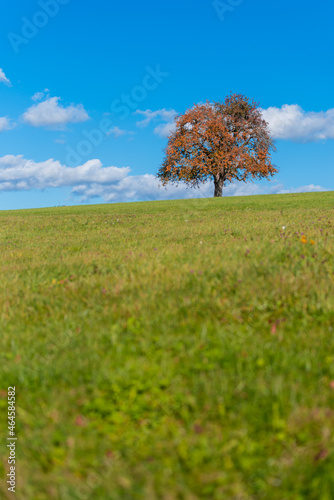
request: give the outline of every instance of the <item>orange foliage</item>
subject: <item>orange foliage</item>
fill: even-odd
[[[192,186],[197,186],[208,179],[213,178],[215,186],[215,196],[222,196],[222,189],[225,184],[234,180],[244,181],[272,176],[278,171],[271,163],[270,151],[275,149],[273,141],[270,135],[267,122],[263,119],[257,103],[242,95],[234,94],[227,97],[224,102],[215,102],[195,105],[184,113],[175,118],[175,131],[170,134],[167,146],[165,150],[165,159],[158,173],[158,177],[164,185],[170,182],[184,181]]]

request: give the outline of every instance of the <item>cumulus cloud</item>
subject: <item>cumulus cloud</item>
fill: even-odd
[[[189,189],[183,184],[176,186],[170,186],[166,189],[161,186],[157,178],[151,174],[145,174],[143,175],[128,175],[112,186],[103,185],[95,183],[88,187],[84,185],[74,188],[73,193],[81,197],[81,201],[85,201],[95,197],[101,197],[107,202],[145,201],[172,199],[207,197],[212,196],[213,188],[209,183],[204,184],[198,189]]]
[[[152,174],[136,175],[130,175],[130,167],[103,167],[99,159],[91,160],[80,166],[71,168],[63,165],[58,161],[50,159],[40,163],[25,159],[22,155],[17,156],[7,155],[0,158],[0,191],[14,191],[66,187],[71,187],[73,195],[80,197],[80,201],[88,201],[93,198],[101,198],[106,202],[142,201],[176,199],[199,198],[213,197],[213,182],[209,181],[203,184],[198,188],[190,188],[185,184],[171,185],[166,188],[162,187],[156,177]],[[296,188],[285,189],[283,185],[279,184],[269,187],[253,183],[233,182],[224,188],[224,196],[242,196],[272,193],[278,194],[295,192],[326,191],[325,188],[313,184]]]
[[[334,139],[334,108],[325,111],[317,112],[306,112],[300,106],[296,104],[291,105],[285,104],[281,108],[271,107],[262,110],[262,116],[268,122],[272,134],[275,138],[289,140],[299,142],[308,142],[326,139]]]
[[[0,132],[6,130],[8,130],[14,127],[14,126],[8,118],[9,117],[0,117]]]
[[[154,133],[162,137],[168,137],[170,133],[174,130],[174,119],[178,113],[174,109],[168,110],[164,108],[154,111],[149,109],[145,110],[138,110],[133,114],[138,114],[143,116],[145,118],[135,123],[138,127],[143,128],[149,125],[152,121],[156,122],[157,121],[164,122],[157,125],[154,129]]]
[[[68,123],[84,122],[90,118],[84,108],[81,104],[77,105],[72,104],[66,107],[61,106],[59,103],[60,97],[52,97],[32,106],[22,115],[23,121],[35,127],[45,126],[50,127],[63,128]]]
[[[325,111],[317,112],[306,112],[298,105],[289,105],[285,104],[281,108],[271,107],[262,111],[262,115],[269,125],[272,134],[274,138],[279,139],[289,140],[297,142],[306,142],[317,141],[327,139],[334,139],[334,108]],[[138,126],[143,127],[147,126],[152,121],[160,120],[167,123],[161,123],[154,128],[154,133],[162,137],[168,137],[175,129],[174,119],[177,114],[175,110],[169,110],[161,109],[154,112],[150,110],[142,111],[138,110],[136,113],[144,115],[145,119],[137,123]]]
[[[317,141],[327,139],[334,139],[334,108],[325,111],[315,112],[305,112],[302,107],[296,104],[289,105],[285,104],[281,108],[275,107],[270,107],[266,109],[261,109],[263,118],[269,123],[269,127],[274,138],[285,140],[290,140],[296,142],[306,142]],[[154,129],[155,134],[165,138],[169,136],[175,129],[174,119],[178,113],[173,109],[169,110],[164,108],[154,111],[149,109],[145,110],[137,110],[134,114],[142,115],[143,119],[135,123],[139,128],[145,128],[153,122],[159,122]]]
[[[3,70],[3,69],[0,68],[0,83],[3,83],[7,85],[7,86],[11,86],[11,82],[10,81],[6,76]]]
[[[80,166],[71,168],[63,165],[58,161],[51,159],[41,162],[36,162],[26,159],[22,156],[7,155],[0,158],[0,191],[27,190],[66,187],[72,187],[72,193],[81,197],[82,202],[100,196],[105,202],[173,199],[211,197],[213,193],[213,184],[209,181],[197,189],[189,189],[185,184],[171,185],[167,189],[161,186],[157,178],[153,174],[135,175],[130,175],[130,167],[103,167],[99,159],[91,160]],[[231,184],[225,188],[225,194],[230,195],[257,194],[260,189],[255,185],[243,184],[238,185]]]
[[[97,183],[93,183],[89,186],[85,185],[78,186],[73,189],[72,193],[81,197],[81,201],[85,202],[92,198],[101,198],[106,202],[152,201],[157,200],[186,199],[212,198],[214,190],[213,181],[208,181],[202,184],[197,188],[191,188],[184,183],[163,187],[155,176],[151,174],[143,175],[127,175],[118,182],[112,185],[104,185]],[[310,185],[297,188],[285,189],[283,185],[278,185],[271,188],[261,185],[253,183],[247,183],[235,181],[225,186],[223,192],[224,196],[245,196],[267,194],[298,193],[316,191],[325,191],[328,190],[319,186]]]
[[[55,160],[51,159],[41,162],[36,162],[26,159],[21,155],[16,156],[12,155],[7,155],[0,158],[0,191],[26,190],[35,189],[55,188],[68,186],[73,187],[81,185],[85,185],[88,189],[92,184],[111,185],[118,182],[129,174],[130,170],[128,167],[102,167],[100,160],[91,160],[80,166],[73,168],[68,167]]]

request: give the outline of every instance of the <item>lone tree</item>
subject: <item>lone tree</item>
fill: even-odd
[[[214,197],[221,197],[224,185],[233,180],[244,181],[271,177],[278,171],[271,162],[271,150],[276,150],[269,132],[268,124],[262,117],[258,103],[242,95],[231,94],[222,102],[215,102],[195,105],[183,114],[175,118],[175,130],[170,134],[165,151],[165,159],[157,175],[163,185],[182,181],[192,186],[197,186],[209,179],[214,178]]]

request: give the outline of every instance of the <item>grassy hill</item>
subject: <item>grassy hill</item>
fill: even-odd
[[[17,500],[230,500],[262,499],[279,500],[329,500],[334,498],[334,192],[318,193],[102,205],[0,212],[1,279],[0,284],[0,382],[1,478],[7,473],[7,386],[16,386],[17,403]],[[1,498],[14,498],[1,480]]]

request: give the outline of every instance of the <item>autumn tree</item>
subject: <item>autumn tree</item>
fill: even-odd
[[[268,178],[278,171],[271,162],[271,151],[275,150],[274,144],[269,131],[268,124],[262,117],[258,103],[242,95],[231,94],[222,102],[211,102],[195,105],[184,113],[175,118],[175,128],[168,138],[168,143],[165,149],[165,159],[157,175],[163,185],[182,181],[192,186],[198,186],[209,179],[214,179],[214,197],[222,196],[223,186],[232,180],[245,181],[256,179]]]

